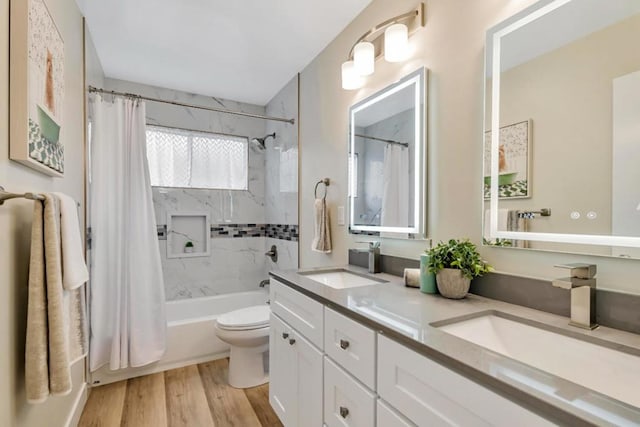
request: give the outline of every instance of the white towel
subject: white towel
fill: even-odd
[[[74,199],[69,196],[62,193],[54,193],[60,202],[60,224],[62,259],[63,287],[67,290],[78,288],[88,281],[89,276],[87,266],[86,266],[76,203]]]
[[[332,252],[332,244],[331,240],[329,214],[324,197],[323,199],[315,199],[314,206],[314,237],[312,243],[312,250],[314,251],[328,254]]]

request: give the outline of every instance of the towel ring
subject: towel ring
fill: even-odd
[[[318,198],[317,193],[318,187],[320,184],[324,184],[325,188],[324,186],[325,191],[324,194],[323,199],[326,199],[327,193],[327,188],[330,184],[330,179],[328,178],[323,178],[323,179],[317,182],[314,189],[314,196],[316,199]]]

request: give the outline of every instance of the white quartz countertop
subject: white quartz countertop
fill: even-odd
[[[382,273],[373,275],[377,279],[384,279],[386,283],[343,289],[336,289],[313,280],[302,274],[321,269],[274,271],[270,273],[277,280],[361,322],[383,334],[537,413],[560,425],[640,425],[640,409],[512,359],[442,331],[431,324],[454,318],[485,312],[499,312],[519,318],[541,328],[631,354],[640,356],[640,335],[601,326],[592,331],[579,329],[568,325],[568,318],[547,313],[470,294],[462,300],[451,300],[440,296],[421,293],[419,289],[405,287],[402,278]],[[366,273],[366,269],[352,266],[341,267],[357,273]]]

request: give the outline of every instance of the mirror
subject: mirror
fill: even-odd
[[[636,0],[542,0],[487,32],[486,66],[484,161],[484,200],[485,223],[483,233],[485,244],[620,257],[640,258],[640,69],[640,49],[636,46],[640,36],[640,2]]]
[[[356,234],[379,235],[386,237],[420,239],[425,238],[425,173],[424,168],[426,151],[425,134],[425,112],[426,70],[422,68],[352,106],[350,110],[349,181],[350,233]]]

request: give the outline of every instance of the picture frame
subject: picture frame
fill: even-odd
[[[63,117],[65,84],[64,59],[64,41],[44,0],[10,0],[10,109],[11,113],[9,158],[52,177],[64,177]]]
[[[532,119],[502,126],[499,131],[500,150],[499,169],[499,199],[509,199],[530,198],[532,189],[531,182],[531,156],[532,134]],[[491,193],[491,130],[485,132],[484,139],[484,200],[490,200]]]

